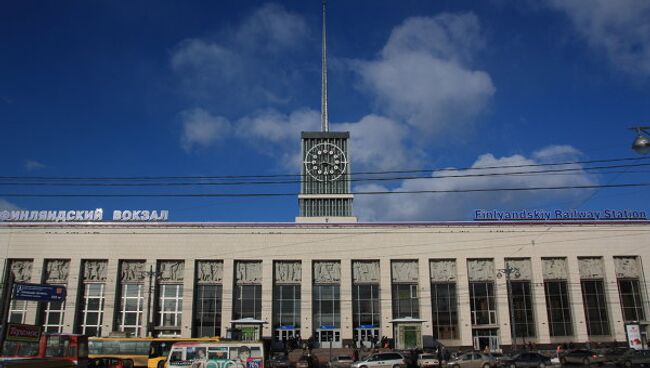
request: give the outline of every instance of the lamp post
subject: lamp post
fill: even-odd
[[[150,265],[150,271],[143,271],[148,277],[149,285],[147,307],[147,336],[154,337],[153,334],[152,301],[152,297],[154,292],[154,279],[157,281],[161,274],[162,273],[158,271],[154,271],[153,266],[154,265]]]
[[[513,302],[511,282],[511,275],[515,277],[515,278],[519,278],[521,274],[519,269],[515,267],[510,266],[509,262],[506,262],[505,268],[501,269],[497,269],[497,277],[500,278],[505,276],[506,280],[508,297],[509,311],[511,330],[511,336],[513,348],[513,352],[517,349],[516,340],[516,325],[513,307]]]
[[[637,132],[637,136],[634,141],[632,145],[632,149],[638,153],[644,155],[650,153],[650,139],[645,135],[650,135],[650,126],[640,126],[636,127],[628,128]]]

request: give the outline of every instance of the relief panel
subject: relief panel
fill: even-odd
[[[353,283],[357,284],[368,283],[380,283],[380,266],[379,261],[353,261],[352,266],[353,279]]]
[[[628,278],[637,279],[641,276],[641,272],[638,258],[634,256],[628,257],[614,257],[614,260],[616,275],[617,278]]]
[[[605,277],[603,259],[600,257],[585,257],[583,258],[578,258],[579,270],[581,280],[582,279],[601,279]]]
[[[492,281],[496,278],[496,273],[493,259],[469,259],[467,262],[468,269],[468,273],[469,281]]]
[[[107,266],[108,262],[105,260],[85,260],[83,263],[83,269],[82,276],[84,282],[105,282],[107,278]]]
[[[11,260],[11,264],[10,269],[13,274],[15,282],[27,282],[31,281],[31,276],[33,261],[31,260]]]
[[[544,258],[542,260],[542,264],[543,280],[567,280],[569,276],[567,262],[566,258]]]
[[[314,283],[339,283],[341,276],[340,262],[336,261],[315,261],[314,264]]]
[[[452,259],[446,260],[430,260],[430,274],[431,282],[453,282],[457,281],[457,276],[456,261]]]
[[[45,283],[50,284],[66,284],[68,280],[69,273],[70,261],[61,259],[50,259],[45,261]]]
[[[176,283],[183,282],[184,278],[184,261],[171,260],[167,261],[158,261],[159,282],[165,283],[167,282]]]
[[[511,267],[518,269],[519,273],[519,277],[514,276],[516,275],[511,274],[512,280],[532,280],[532,267],[531,260],[528,258],[524,259],[520,258],[516,258],[514,259],[505,259],[505,263]]]
[[[120,279],[121,283],[140,283],[144,282],[146,274],[145,271],[145,261],[135,261],[127,260],[121,262],[120,267]]]
[[[262,282],[262,262],[236,262],[235,271],[236,271],[235,278],[237,284],[258,284]]]
[[[402,282],[406,282],[410,283],[414,282],[418,282],[419,278],[418,261],[393,261],[391,265],[392,267],[392,281],[397,283]]]
[[[285,283],[293,284],[297,283],[299,284],[302,280],[302,263],[299,261],[278,261],[274,263],[274,275],[276,283]]]
[[[206,260],[204,261],[197,261],[197,283],[202,284],[218,284],[222,283],[223,279],[223,261]]]

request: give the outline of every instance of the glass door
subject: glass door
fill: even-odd
[[[498,351],[500,348],[498,332],[498,329],[475,329],[473,332],[474,349],[480,351]]]
[[[340,330],[338,329],[317,329],[317,336],[320,348],[341,348]]]
[[[358,328],[354,330],[356,335],[355,340],[359,347],[371,348],[373,346],[373,342],[379,342],[379,328]]]

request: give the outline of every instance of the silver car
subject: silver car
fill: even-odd
[[[387,367],[394,368],[404,368],[407,366],[406,361],[403,355],[399,353],[393,352],[383,352],[379,353],[373,354],[351,365],[352,368],[383,368]]]
[[[469,352],[461,355],[457,357],[457,358],[447,363],[448,367],[455,368],[492,368],[496,367],[497,363],[495,357],[488,353],[476,352]]]

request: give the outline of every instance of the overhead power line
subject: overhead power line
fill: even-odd
[[[207,197],[277,197],[296,196],[299,194],[293,192],[289,193],[0,193],[0,197],[36,197],[40,198],[55,197],[173,197],[184,198]],[[524,191],[559,190],[574,190],[595,189],[618,188],[643,187],[649,187],[650,183],[625,183],[621,184],[595,185],[560,186],[544,187],[525,187],[503,188],[485,188],[463,189],[431,190],[380,191],[358,191],[351,194],[356,195],[383,195],[406,194],[429,194],[460,193],[493,192]]]
[[[273,175],[232,175],[210,176],[124,176],[112,177],[106,176],[102,177],[98,176],[72,176],[68,177],[60,176],[0,176],[0,180],[43,180],[66,181],[82,180],[89,181],[106,181],[111,180],[115,181],[152,180],[180,180],[184,179],[189,180],[226,179],[252,179],[279,178],[286,177],[299,178],[303,176],[299,174],[275,174]],[[354,176],[363,175],[376,175],[395,174],[418,173],[425,173],[449,171],[483,170],[500,169],[504,169],[557,166],[570,165],[584,165],[591,164],[633,161],[648,160],[650,157],[630,157],[626,158],[618,158],[582,161],[571,161],[548,163],[509,165],[499,165],[475,167],[468,167],[452,168],[448,167],[440,168],[413,169],[405,170],[373,171],[357,172],[353,173]]]

